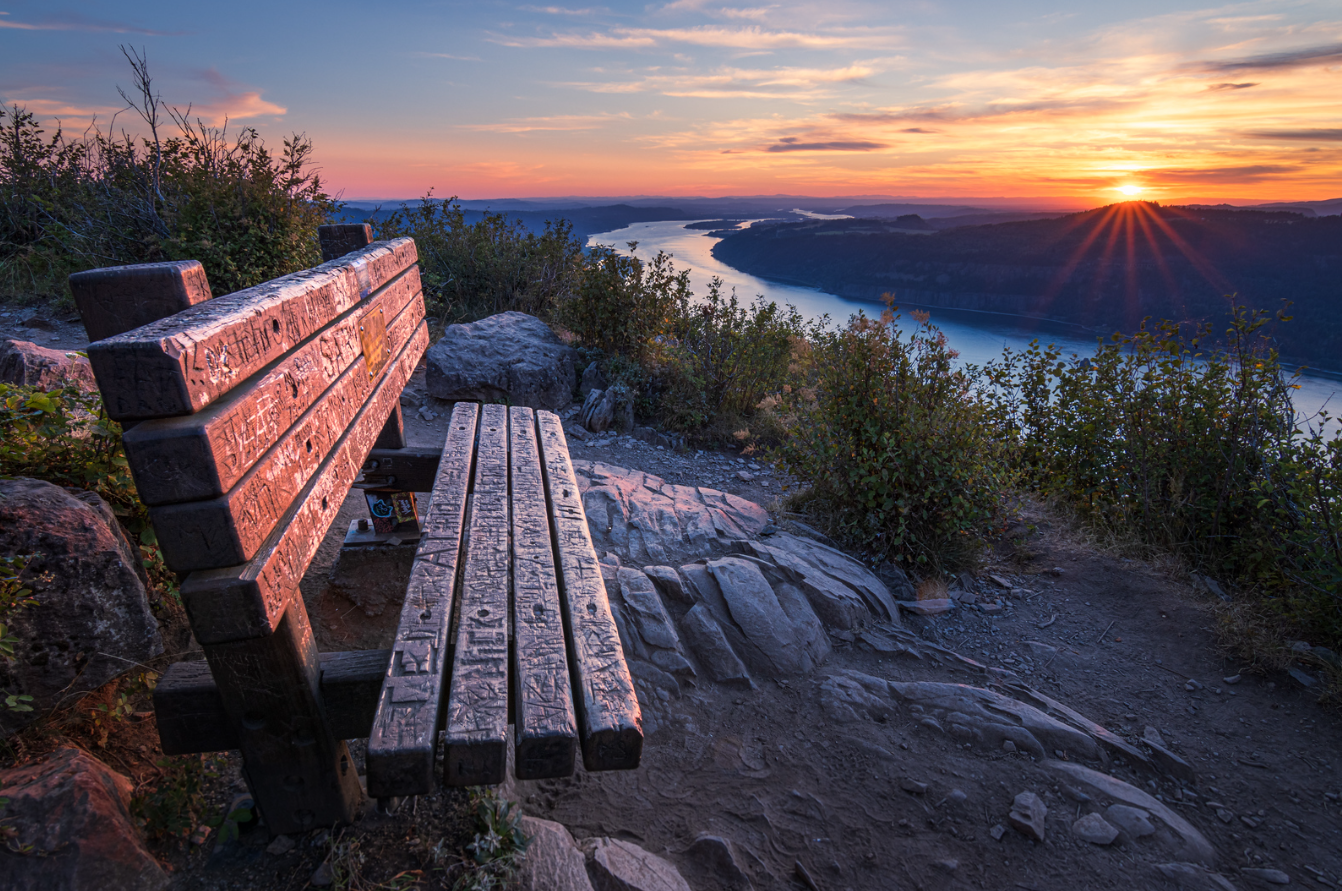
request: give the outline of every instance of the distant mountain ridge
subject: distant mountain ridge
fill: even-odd
[[[886,292],[894,292],[897,303],[999,312],[1081,324],[1098,332],[1133,331],[1146,316],[1190,323],[1209,322],[1220,332],[1228,307],[1227,294],[1237,293],[1239,303],[1274,311],[1290,300],[1294,321],[1274,329],[1282,354],[1315,367],[1342,371],[1342,215],[1311,217],[1281,211],[1166,207],[1133,202],[1050,219],[957,227],[927,234],[892,231],[892,221],[851,219],[761,225],[729,234],[712,248],[715,258],[761,278],[816,288],[848,298],[876,302]]]

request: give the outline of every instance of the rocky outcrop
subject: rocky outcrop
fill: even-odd
[[[617,552],[625,565],[668,565],[726,553],[733,541],[758,535],[770,521],[766,510],[750,501],[711,488],[674,485],[654,475],[596,462],[577,460],[573,464],[597,552]]]
[[[0,732],[8,734],[62,700],[96,688],[164,651],[159,629],[146,593],[146,578],[136,549],[125,537],[109,505],[94,493],[62,488],[47,482],[20,478],[0,481],[0,555],[36,554],[23,575],[38,604],[8,615],[6,623],[17,638],[12,659],[0,661],[0,687],[11,693],[33,695],[33,712],[0,711]]]
[[[36,387],[45,390],[71,385],[90,391],[96,390],[96,384],[88,358],[79,355],[45,348],[30,342],[14,340],[0,341],[0,382]]]
[[[9,799],[2,815],[7,827],[15,833],[6,846],[0,846],[0,886],[10,891],[150,891],[164,887],[169,879],[139,839],[128,810],[132,792],[132,782],[76,748],[62,748],[41,764],[0,772],[0,797]]]
[[[471,323],[450,325],[440,340],[427,351],[426,387],[429,395],[450,401],[467,400],[497,402],[553,410],[564,408],[571,402],[576,379],[575,362],[577,351],[562,342],[546,324],[533,316],[518,312],[505,312]]]

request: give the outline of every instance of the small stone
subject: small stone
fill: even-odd
[[[1060,567],[1054,567],[1048,570],[1048,574],[1056,577],[1064,574],[1064,569]]]
[[[1301,640],[1298,640],[1290,642],[1289,647],[1292,652],[1299,653],[1306,653],[1311,651],[1312,647],[1308,642]]]
[[[1019,832],[1038,841],[1043,842],[1045,835],[1045,819],[1048,812],[1047,807],[1039,796],[1032,792],[1022,792],[1015,797],[1009,819],[1011,826]]]
[[[190,839],[192,844],[198,846],[203,845],[208,839],[212,831],[211,827],[202,824],[195,830]]]
[[[1111,806],[1106,810],[1105,815],[1108,821],[1133,838],[1141,838],[1155,833],[1155,826],[1150,822],[1149,815],[1146,811],[1126,805],[1116,804]]]
[[[1271,884],[1284,885],[1290,884],[1290,879],[1289,875],[1282,871],[1276,869],[1266,868],[1245,868],[1240,871],[1245,876],[1263,881]]]
[[[287,853],[295,848],[296,844],[293,839],[286,835],[279,835],[265,848],[266,852],[272,855],[279,856]]]
[[[1072,831],[1075,835],[1085,841],[1102,846],[1111,844],[1118,835],[1120,831],[1109,823],[1100,815],[1096,813],[1090,813],[1073,823]]]
[[[901,779],[900,784],[900,788],[905,791],[914,794],[926,794],[929,785],[906,777]]]
[[[1004,740],[1002,748],[1008,753],[1013,754],[1017,752],[1017,748],[1014,742],[1010,740]]]
[[[899,601],[898,606],[906,611],[923,616],[935,616],[949,612],[955,608],[955,602],[949,598],[942,598],[914,601]]]
[[[1224,683],[1231,686],[1238,684],[1241,679],[1241,675],[1237,673],[1237,674],[1223,678]]]
[[[1189,679],[1185,685],[1185,689],[1190,692],[1201,690],[1204,685],[1193,679]]]
[[[777,534],[778,530],[774,524],[770,523],[763,528],[759,534],[766,536]]]
[[[1259,828],[1260,822],[1254,818],[1243,814],[1240,819],[1246,826],[1252,829]]]
[[[954,803],[961,803],[967,800],[967,794],[963,791],[959,789],[954,789],[947,795],[947,800]]]
[[[742,481],[749,482],[754,480],[754,475],[748,471],[742,470],[737,472],[736,476]]]
[[[991,837],[995,840],[1000,840],[1006,832],[1006,827],[1001,824],[996,824],[990,831]]]
[[[944,872],[951,873],[957,870],[960,862],[956,859],[945,859],[943,860],[936,861],[935,865]]]
[[[1295,680],[1303,686],[1307,688],[1315,686],[1318,682],[1314,677],[1296,668],[1293,667],[1288,669],[1288,674]]]
[[[332,885],[334,881],[334,876],[329,861],[324,861],[314,872],[310,879],[310,884],[317,887],[326,887]]]
[[[1003,608],[1002,604],[997,602],[989,603],[979,604],[979,610],[984,613],[991,614],[996,614],[1001,612]]]
[[[1234,818],[1234,813],[1223,807],[1217,809],[1216,812],[1217,817],[1224,823],[1228,824],[1232,822]]]
[[[1166,744],[1158,730],[1154,727],[1147,725],[1143,731],[1143,739],[1148,742],[1164,747]]]

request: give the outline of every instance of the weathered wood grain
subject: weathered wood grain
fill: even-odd
[[[237,482],[227,494],[215,499],[151,507],[150,514],[166,564],[177,573],[236,565],[252,558],[355,417],[380,380],[369,377],[365,358],[360,356]],[[422,303],[416,299],[392,324],[388,336],[395,355],[399,355],[420,325]]]
[[[451,417],[429,508],[421,523],[422,534],[412,567],[407,592],[369,737],[367,761],[368,794],[381,799],[432,793],[436,750],[449,648],[449,631],[455,600],[465,524],[465,514],[480,408],[472,403],[457,403]]]
[[[184,414],[200,410],[316,333],[417,260],[413,239],[404,238],[375,244],[340,259],[196,305],[161,320],[89,345],[88,355],[109,415],[120,422]]]
[[[410,342],[392,364],[381,382],[327,458],[251,560],[235,567],[198,571],[188,576],[181,590],[195,636],[204,645],[267,635],[273,630],[354,481],[391,408],[428,344],[427,327],[422,323]]]
[[[374,447],[362,469],[366,478],[373,480],[380,486],[391,486],[405,491],[424,492],[432,490],[439,466],[440,454],[438,450],[409,447],[395,450]]]
[[[577,737],[565,638],[543,475],[541,470],[534,414],[529,407],[513,407],[509,410],[511,487],[513,591],[513,690],[515,737],[515,774],[518,779],[534,780],[571,775],[574,769]]]
[[[223,702],[207,661],[175,663],[166,667],[151,696],[163,754],[176,755],[239,749],[238,736],[224,709]],[[369,736],[391,650],[367,650],[321,653],[319,657],[321,696],[328,724],[335,739],[360,739]]]
[[[243,755],[243,769],[270,832],[286,834],[353,821],[362,800],[356,770],[344,742],[333,737],[319,694],[318,656],[302,600],[294,596],[273,633],[265,637],[203,648],[218,690]]]
[[[331,224],[318,226],[318,236],[323,262],[328,262],[365,247],[372,242],[371,227],[367,224]]]
[[[130,265],[88,270],[70,275],[68,282],[82,321],[91,342],[126,332],[174,314],[211,298],[212,294],[203,265],[194,260]]]
[[[316,336],[201,411],[191,415],[144,421],[123,435],[126,453],[141,501],[152,506],[217,497],[227,492],[361,355],[358,327],[365,313],[381,311],[387,319],[399,319],[411,305],[422,318],[423,304],[418,267],[412,266],[391,280],[369,300],[355,306]]]
[[[509,642],[509,511],[507,409],[500,405],[485,405],[482,410],[471,499],[469,527],[452,670],[446,714],[444,782],[449,785],[464,786],[501,783],[505,777],[507,754]]]
[[[591,771],[637,768],[640,759],[643,740],[640,710],[595,553],[560,419],[551,412],[536,412],[544,472],[559,568],[559,583],[568,636],[576,706],[585,767]]]

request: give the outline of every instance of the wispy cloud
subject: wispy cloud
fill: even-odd
[[[481,57],[477,56],[468,56],[444,53],[418,51],[411,54],[417,57],[428,58],[440,58],[459,61],[469,61],[478,62],[483,61]]]
[[[1318,65],[1342,63],[1342,43],[1263,54],[1239,59],[1196,62],[1192,67],[1205,72],[1231,74],[1241,71],[1287,69]]]
[[[863,152],[886,148],[885,144],[867,141],[800,142],[795,137],[787,137],[768,147],[766,151],[773,153],[786,152],[813,152],[822,151]]]
[[[67,14],[56,17],[46,17],[33,21],[16,21],[8,18],[8,13],[0,13],[0,29],[9,29],[31,31],[68,31],[101,32],[136,34],[151,36],[179,36],[185,33],[180,31],[166,31],[150,29],[125,23],[91,19],[74,14]]]
[[[851,28],[812,32],[769,30],[757,26],[737,27],[705,25],[696,27],[659,29],[647,28],[615,27],[607,31],[573,32],[533,37],[494,35],[490,39],[504,46],[523,48],[555,47],[590,49],[641,48],[680,43],[705,47],[745,50],[770,50],[790,48],[823,49],[891,48],[895,33],[891,29]]]
[[[1206,89],[1213,92],[1228,91],[1245,89],[1254,87],[1260,84],[1256,82],[1244,82],[1240,83],[1221,83],[1209,86]]]
[[[597,8],[593,7],[574,9],[556,6],[528,6],[517,7],[522,11],[549,15],[570,16],[588,16],[605,12],[604,8]]]
[[[1301,129],[1265,130],[1248,133],[1250,137],[1260,139],[1287,140],[1322,141],[1333,141],[1342,142],[1342,128],[1317,128],[1315,129]]]
[[[250,88],[233,80],[215,69],[202,69],[196,73],[197,78],[212,87],[216,97],[206,103],[193,105],[190,112],[191,118],[198,118],[213,126],[221,126],[227,121],[238,121],[267,116],[281,116],[287,113],[286,108],[262,98],[261,91]]]
[[[648,74],[630,81],[583,82],[568,85],[599,93],[629,93],[654,92],[669,96],[701,98],[816,98],[835,85],[859,83],[879,72],[879,63],[869,62],[828,69],[782,67],[769,69],[725,68],[706,74],[684,72]]]
[[[493,123],[461,125],[460,129],[484,132],[509,133],[525,133],[539,131],[576,131],[601,129],[613,122],[632,120],[632,116],[627,113],[615,114],[575,115],[560,115],[512,119]]]

